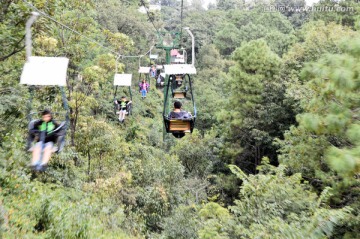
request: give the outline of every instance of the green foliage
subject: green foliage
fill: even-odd
[[[6,60],[12,56],[20,52],[24,49],[24,42],[25,36],[24,32],[25,26],[26,21],[31,11],[23,1],[18,0],[14,1],[10,0],[5,0],[1,2],[0,16],[0,46],[2,50],[0,54],[0,63]],[[54,1],[48,1],[46,5],[47,11],[48,12],[54,11]],[[35,6],[41,4],[41,1],[33,1]]]
[[[163,226],[164,230],[162,234],[164,238],[175,239],[193,239],[197,238],[197,232],[200,225],[199,217],[198,216],[196,207],[192,206],[178,206],[173,212],[170,216],[164,219]]]
[[[238,36],[242,33],[237,29],[235,25],[230,23],[225,25],[221,27],[221,30],[216,33],[215,40],[214,42],[220,50],[222,54],[229,55],[232,53],[235,48],[241,44],[241,40]]]
[[[238,174],[243,181],[240,193],[240,199],[235,201],[235,206],[229,207],[235,216],[237,223],[235,231],[239,236],[255,238],[259,237],[264,238],[322,238],[325,236],[330,236],[334,231],[334,226],[338,224],[343,224],[348,217],[351,208],[338,209],[328,209],[326,206],[326,198],[328,198],[329,190],[324,190],[319,197],[313,192],[308,184],[302,182],[301,174],[295,174],[291,176],[286,176],[284,166],[280,166],[276,168],[266,163],[259,168],[259,174],[247,176],[239,169],[235,166],[231,166],[232,171]]]
[[[275,13],[264,13],[263,8],[255,8],[249,11],[235,10],[229,12],[227,16],[228,20],[227,22],[222,22],[217,33],[216,33],[214,42],[217,46],[222,54],[229,55],[244,42],[248,42],[252,40],[265,39],[273,51],[280,55],[286,52],[289,47],[295,42],[295,37],[293,34],[293,28],[288,20],[282,15]]]
[[[28,187],[18,186],[17,193],[13,193],[13,197],[6,199],[7,208],[9,212],[9,230],[5,230],[5,237],[12,235],[19,235],[15,228],[22,225],[22,232],[32,236],[38,235],[47,238],[130,238],[119,227],[124,219],[124,214],[122,208],[112,207],[106,204],[102,204],[90,195],[82,194],[74,190],[65,189],[54,185],[47,187],[35,182],[36,183],[28,183]],[[116,217],[116,223],[112,222]],[[93,204],[97,205],[94,208]]]
[[[171,153],[178,155],[180,160],[184,166],[187,174],[200,177],[203,177],[211,171],[212,163],[214,161],[213,152],[209,148],[205,139],[199,135],[199,133],[195,131],[192,135],[185,137],[177,142],[176,145],[172,148]],[[193,147],[194,144],[197,147]]]
[[[325,0],[320,2],[315,5],[318,9],[324,9],[326,8],[330,10],[326,11],[313,11],[310,17],[314,20],[322,20],[328,23],[332,22],[336,22],[336,23],[344,26],[348,26],[354,29],[356,23],[359,19],[358,17],[360,9],[360,5],[358,1],[354,0],[341,1],[337,2],[333,1]]]
[[[137,10],[139,1],[125,1],[107,0],[99,2],[95,3],[95,8],[97,15],[99,23],[108,30],[104,32],[110,33],[118,39],[125,35],[131,38],[133,42],[138,47],[135,47],[139,49],[132,49],[130,42],[126,40],[128,43],[124,46],[130,46],[125,50],[135,50],[137,54],[142,54],[149,49],[148,45],[149,32],[153,39],[153,33],[149,31],[152,27],[150,23],[146,21],[147,16],[140,14]],[[122,54],[129,52],[123,52],[124,49],[118,45],[116,47],[120,47],[121,53]],[[115,44],[117,42],[112,42]]]
[[[194,78],[194,84],[193,84],[197,110],[201,117],[198,117],[196,121],[196,128],[199,129],[202,134],[214,127],[219,127],[219,122],[217,118],[217,113],[223,108],[228,96],[224,83],[226,76],[224,72],[228,71],[229,61],[224,60],[214,45],[208,45],[203,47],[202,47],[197,57],[198,61],[197,62],[200,69],[198,73]],[[211,100],[208,100],[210,96]]]
[[[237,150],[241,147],[245,150],[239,155],[239,151],[232,156],[237,164],[253,172],[263,156],[266,155],[270,157],[273,163],[276,163],[275,149],[272,144],[273,138],[281,136],[281,133],[289,127],[292,122],[292,117],[291,110],[287,105],[283,103],[285,88],[278,76],[281,65],[281,59],[269,49],[265,41],[261,40],[256,40],[243,45],[234,52],[233,58],[237,64],[230,69],[231,77],[227,83],[231,94],[227,108],[230,115],[226,118],[230,123],[228,137],[229,141]]]
[[[196,38],[195,46],[199,49],[206,45],[214,43],[214,37],[216,33],[224,22],[225,18],[225,13],[217,10],[206,11],[206,14],[202,14],[205,12],[191,11],[184,20],[184,25],[189,27]],[[189,46],[191,46],[190,44],[189,42]]]
[[[358,68],[359,52],[359,46],[358,41],[348,42],[342,48],[343,53],[323,56],[318,62],[308,65],[303,72],[303,77],[310,80],[305,86],[313,97],[309,100],[305,98],[302,102],[305,112],[297,116],[299,127],[293,127],[285,135],[285,139],[282,143],[280,160],[286,164],[294,172],[301,172],[316,188],[322,188],[326,185],[332,185],[335,190],[332,200],[334,205],[352,205],[355,209],[360,206],[352,200],[358,197],[359,180],[354,175],[359,173],[359,148],[358,144],[359,124],[358,112],[359,100]],[[355,195],[350,200],[343,195],[354,191]]]
[[[307,182],[302,182],[302,178],[300,174],[295,174],[287,177],[285,172],[286,168],[282,165],[276,168],[268,164],[268,159],[265,159],[263,165],[259,166],[259,174],[255,175],[247,175],[236,166],[230,164],[230,169],[242,182],[239,199],[235,201],[235,205],[229,207],[230,212],[226,209],[215,203],[208,203],[199,211],[199,215],[202,221],[202,227],[199,231],[199,238],[309,238],[318,238],[331,237],[336,232],[335,225],[344,225],[351,221],[351,208],[347,207],[340,209],[330,209],[327,205],[328,201],[331,196],[331,189],[327,188],[318,196],[311,190],[311,186]]]
[[[300,27],[301,25],[305,23],[306,19],[307,21],[309,17],[309,12],[307,11],[302,11],[300,10],[306,8],[306,1],[304,0],[275,0],[273,4],[278,8],[285,7],[286,11],[281,11],[282,14],[287,17],[292,24],[296,27]]]
[[[359,104],[357,77],[358,71],[356,62],[358,61],[358,44],[355,42],[343,48],[345,54],[337,55],[329,55],[322,58],[318,63],[314,63],[304,70],[303,74],[305,78],[311,79],[307,85],[307,89],[311,90],[314,96],[311,100],[303,102],[306,113],[298,116],[298,120],[300,124],[299,129],[293,128],[286,139],[298,141],[299,136],[303,138],[302,143],[296,144],[290,151],[288,146],[284,148],[284,162],[288,162],[295,169],[301,170],[290,162],[298,162],[291,159],[298,151],[308,152],[310,157],[315,157],[307,162],[309,163],[318,161],[314,159],[324,156],[330,160],[332,166],[343,173],[348,172],[357,172],[358,159],[356,159],[358,154],[356,134],[358,134],[358,127],[357,108]],[[304,144],[310,137],[319,143],[311,146],[313,153],[305,148],[308,143]],[[313,164],[304,167],[304,161],[301,169],[324,170],[319,164],[316,168]],[[295,136],[297,131],[301,135]],[[335,146],[330,147],[331,144]]]
[[[5,229],[7,223],[6,220],[6,213],[4,209],[1,200],[0,203],[0,236],[2,239],[3,233],[3,232]]]
[[[219,0],[216,2],[216,6],[218,9],[225,10],[225,11],[228,10],[240,8],[243,6],[243,2],[238,0]]]
[[[182,26],[179,12],[181,1],[162,1],[162,11],[150,13],[150,17],[138,12],[138,1],[115,0],[95,1],[32,1],[33,5],[53,18],[69,26],[74,32],[43,16],[39,17],[33,26],[33,54],[40,56],[64,56],[70,59],[67,77],[66,95],[70,109],[70,123],[65,148],[61,154],[53,154],[46,173],[32,173],[28,167],[31,155],[24,150],[27,133],[27,108],[29,101],[28,87],[18,85],[24,61],[24,25],[32,10],[25,2],[3,0],[0,12],[0,76],[0,237],[7,238],[260,238],[356,238],[359,233],[359,175],[360,131],[358,110],[359,46],[357,41],[349,42],[347,38],[356,38],[358,3],[343,0],[339,5],[355,6],[355,11],[348,15],[341,13],[311,13],[311,20],[304,24],[309,14],[297,12],[264,13],[265,1],[221,1],[206,12],[198,0],[184,6]],[[156,29],[177,30],[188,25],[195,36],[197,74],[192,76],[198,114],[195,131],[181,139],[168,138],[166,142],[162,141],[163,126],[162,121],[163,93],[154,87],[154,79],[147,99],[141,100],[137,87],[138,58],[117,59],[115,52],[127,55],[145,54],[156,39],[156,32],[148,18],[153,19]],[[113,78],[116,68],[119,73],[133,73],[133,84],[131,88],[133,107],[132,115],[127,116],[124,124],[119,124],[113,110]],[[32,109],[36,111],[48,107],[61,114],[54,117],[60,121],[64,118],[60,91],[54,87],[35,87]],[[190,39],[184,30],[181,42],[190,56]],[[304,1],[289,1],[277,0],[272,3],[303,6]],[[130,98],[128,88],[119,87],[116,97],[124,95]],[[283,163],[276,168],[267,163],[278,165],[278,154]],[[162,51],[153,49],[152,53],[164,55]],[[145,56],[140,63],[151,63]],[[229,162],[240,166],[241,170],[234,166],[228,167]],[[189,109],[189,102],[184,104],[185,109]]]
[[[228,210],[215,203],[211,202],[203,207],[199,212],[200,220],[204,221],[202,229],[199,230],[199,238],[204,239],[209,239],[213,238],[220,239],[225,239],[230,238],[228,234],[224,229],[224,225],[230,225],[232,218]]]
[[[284,63],[281,72],[281,78],[284,80],[287,87],[286,92],[286,97],[289,104],[291,104],[295,112],[299,113],[303,112],[303,108],[300,104],[300,101],[305,99],[309,100],[313,97],[312,92],[302,85],[307,82],[307,78],[301,78],[300,75],[301,70],[307,62],[316,61],[324,55],[330,53],[339,53],[342,51],[340,46],[343,41],[354,36],[354,32],[347,28],[333,23],[326,24],[320,20],[316,22],[310,22],[304,25],[297,33],[297,35],[300,41],[292,46],[288,52],[284,56]]]

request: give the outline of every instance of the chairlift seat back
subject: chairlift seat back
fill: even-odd
[[[151,68],[149,67],[139,67],[138,73],[145,74],[149,74]]]
[[[186,98],[186,92],[174,92],[173,94],[173,98],[177,99],[181,99]]]
[[[164,65],[164,73],[168,75],[186,74],[196,74],[196,69],[193,65],[189,64],[176,64],[174,65]]]
[[[66,81],[67,71],[69,59],[64,57],[44,57],[32,56],[25,64],[21,75],[20,84],[34,85],[45,86],[66,86]]]
[[[114,86],[131,86],[132,76],[132,74],[115,74],[114,79]]]
[[[190,121],[176,120],[170,120],[170,124],[169,129],[170,132],[191,132],[191,130]]]

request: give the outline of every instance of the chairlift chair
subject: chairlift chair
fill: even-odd
[[[165,74],[170,75],[167,86],[165,98],[164,108],[163,115],[164,125],[167,133],[171,133],[177,138],[182,138],[187,133],[192,133],[194,128],[197,114],[195,102],[192,89],[192,82],[189,74],[196,74],[196,70],[194,66],[190,65],[181,64],[183,65],[177,65],[164,65]],[[189,83],[190,98],[192,102],[193,108],[193,113],[191,118],[181,119],[171,119],[167,111],[166,112],[166,107],[168,103],[168,93],[170,89],[176,80],[176,75],[182,75],[182,81],[186,76],[186,79]]]
[[[61,122],[59,127],[51,132],[57,135],[58,153],[64,149],[66,132],[70,121],[68,104],[64,88],[66,86],[67,66],[68,68],[69,59],[64,57],[47,57],[31,56],[32,47],[31,34],[31,26],[35,21],[39,14],[34,12],[26,24],[26,62],[23,68],[20,80],[20,84],[29,85],[30,99],[28,105],[28,113],[27,117],[29,122],[28,127],[29,130],[27,144],[27,149],[29,149],[35,137],[33,129],[35,122],[39,119],[35,120],[31,117],[37,113],[32,113],[32,100],[34,92],[34,87],[39,86],[39,87],[46,86],[59,86],[62,95],[63,107],[66,112],[65,115],[65,121]],[[42,137],[40,141],[44,143],[45,137]]]
[[[116,105],[115,102],[116,98],[117,90],[119,86],[128,86],[130,98],[131,102],[132,100],[131,84],[132,80],[132,74],[115,74],[114,79],[114,85],[115,89],[114,96],[114,108],[115,114],[119,109],[119,105]],[[126,110],[128,115],[131,115],[132,113],[132,103],[131,103],[127,105],[127,109]]]

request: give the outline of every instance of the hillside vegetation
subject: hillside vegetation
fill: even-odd
[[[197,0],[190,5],[184,2],[183,18],[181,22],[181,1],[161,1],[162,10],[141,14],[138,9],[142,1],[128,0],[42,0],[22,1],[1,0],[0,16],[0,238],[148,238],[154,239],[315,238],[360,238],[360,2],[353,0],[334,1],[322,0],[316,7],[333,7],[334,11],[267,11],[272,6],[306,6],[302,0],[275,0],[270,6],[268,1],[223,0],[205,10]],[[145,54],[158,41],[155,27],[161,30],[178,31],[187,25],[195,35],[196,69],[193,86],[198,115],[194,132],[180,139],[168,135],[163,139],[163,90],[156,88],[153,78],[148,96],[143,100],[138,90],[138,58],[119,58],[118,73],[132,73],[133,113],[120,125],[114,112],[114,78],[117,54],[136,56]],[[31,95],[28,86],[18,84],[25,61],[25,23],[35,9],[42,13],[32,27],[32,54],[38,56],[63,56],[70,59],[65,93],[70,109],[70,123],[63,152],[53,155],[46,173],[33,173],[29,167],[31,154],[25,150],[29,121],[27,117],[30,101],[34,112],[47,108],[60,113],[54,117],[60,121],[65,119],[59,87],[35,87]],[[191,63],[191,38],[184,30],[182,42]],[[130,97],[128,89],[120,86],[116,95]],[[139,62],[144,66],[156,63],[145,56]],[[164,58],[165,51],[153,48],[152,53]]]

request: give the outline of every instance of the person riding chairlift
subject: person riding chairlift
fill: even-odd
[[[173,111],[169,113],[169,118],[172,119],[187,119],[192,118],[191,114],[187,112],[182,110],[182,103],[178,101],[175,101],[174,104],[174,109]]]
[[[155,78],[157,73],[157,70],[155,66],[153,64],[152,66],[149,73],[151,75],[149,76]]]
[[[158,74],[157,81],[156,80],[157,86],[157,87],[161,86],[162,81],[164,81],[164,78],[160,75],[162,74]]]
[[[116,113],[119,113],[119,120],[122,124],[123,123],[125,119],[125,115],[127,114],[128,105],[132,103],[132,101],[127,101],[125,96],[122,96],[120,100],[115,100],[114,103],[119,106],[118,107],[119,111]]]
[[[139,85],[139,90],[142,95],[143,100],[145,97],[146,99],[146,95],[149,90],[149,84],[145,81],[147,80],[142,80],[142,81]]]
[[[45,171],[50,160],[52,153],[58,150],[57,146],[54,146],[57,140],[58,135],[52,132],[61,125],[53,120],[51,111],[46,109],[42,111],[42,119],[35,122],[32,129],[30,129],[30,133],[36,136],[37,142],[34,147],[28,150],[32,152],[32,158],[30,166],[33,170],[40,171]],[[45,134],[45,138],[42,142],[41,135],[43,133]],[[43,152],[43,157],[40,156]]]

